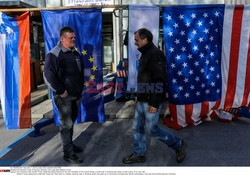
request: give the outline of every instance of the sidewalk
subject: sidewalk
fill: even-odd
[[[44,84],[40,85],[39,85],[35,91],[31,92],[31,108],[32,118],[40,119],[43,118],[43,114],[52,110],[52,106],[50,105],[51,101],[52,100],[48,99],[48,90],[46,85]],[[0,118],[3,118],[1,107],[0,108]]]
[[[104,124],[98,123],[88,122],[75,125],[74,130],[74,143],[82,147],[84,151],[78,155],[85,160],[81,165],[72,165],[62,159],[63,155],[61,150],[60,139],[58,132],[58,128],[51,124],[42,129],[47,133],[41,137],[19,136],[11,136],[20,140],[0,150],[0,166],[82,166],[135,166],[162,166],[166,167],[179,166],[250,166],[250,151],[249,147],[250,143],[249,135],[249,127],[250,121],[240,117],[237,121],[230,123],[224,123],[216,120],[205,122],[198,126],[185,128],[179,131],[168,128],[160,119],[159,123],[161,127],[170,131],[179,137],[184,138],[188,143],[188,151],[186,160],[182,163],[175,162],[175,152],[160,141],[147,137],[147,144],[148,148],[147,155],[147,162],[139,164],[126,165],[122,163],[122,158],[132,153],[133,136],[132,125],[133,119],[108,119]],[[9,138],[2,134],[0,136],[1,144]]]
[[[31,102],[32,108],[31,106],[32,118],[32,123],[33,125],[38,122],[43,118],[44,113],[48,112],[52,110],[51,101],[48,97],[48,91],[47,87],[45,84],[38,86],[36,90],[32,92],[31,93]],[[6,129],[3,117],[1,107],[0,110],[0,134],[1,132],[0,139],[0,157],[13,148],[11,147],[16,145],[22,138],[26,136],[31,132],[33,131],[33,128],[29,129],[24,129],[8,130]]]
[[[162,166],[166,167],[170,166],[250,166],[250,151],[249,147],[250,143],[250,134],[249,130],[250,120],[245,118],[240,118],[230,123],[221,122],[215,119],[211,121],[206,121],[198,126],[188,127],[178,131],[167,127],[160,118],[159,124],[161,127],[168,130],[179,137],[188,141],[188,152],[186,160],[180,164],[175,161],[175,152],[163,143],[155,139],[151,139],[147,136],[147,143],[148,147],[147,156],[147,162],[141,164],[123,165],[122,158],[132,153],[133,135],[132,127],[135,104],[133,101],[121,102],[117,102],[114,100],[109,102],[105,103],[105,114],[107,117],[106,123],[100,123],[88,122],[75,125],[74,130],[74,143],[80,146],[84,149],[83,153],[78,155],[84,159],[83,165],[72,165],[62,159],[63,155],[60,143],[60,138],[58,132],[58,128],[52,124],[46,126],[41,129],[46,133],[38,137],[30,137],[29,135],[34,129],[5,130],[3,119],[0,119],[0,166]],[[50,99],[47,99],[32,107],[32,122],[35,123],[39,121],[44,117],[52,117],[52,107]],[[163,109],[162,114],[167,114],[169,110]],[[35,92],[31,95],[35,98]]]
[[[31,92],[31,106],[32,119],[41,119],[45,116],[43,115],[49,112],[52,111],[53,107],[52,109],[51,99],[48,98],[48,89],[46,85],[44,84],[40,86],[33,92]]]

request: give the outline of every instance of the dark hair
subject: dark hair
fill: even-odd
[[[142,29],[138,29],[134,34],[138,33],[140,38],[143,39],[147,38],[148,42],[152,42],[153,38],[153,36],[151,32],[150,30],[149,32],[149,30],[145,28],[140,28]]]
[[[64,34],[69,32],[70,33],[74,33],[74,30],[70,27],[67,26],[63,27],[60,31],[60,37],[64,35]]]

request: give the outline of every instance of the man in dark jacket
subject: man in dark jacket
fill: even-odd
[[[135,44],[138,48],[138,49],[142,54],[140,58],[139,65],[137,80],[137,101],[135,114],[135,118],[133,123],[134,137],[134,145],[133,152],[134,153],[123,159],[123,163],[127,164],[134,163],[141,163],[146,161],[146,146],[145,125],[150,136],[163,142],[176,151],[176,158],[177,162],[181,162],[185,159],[186,155],[186,149],[187,145],[185,141],[178,138],[168,131],[161,128],[158,125],[159,116],[162,105],[162,103],[166,98],[166,85],[167,81],[166,68],[166,60],[163,52],[153,44],[153,34],[148,30],[143,28],[136,31],[134,36]]]
[[[69,27],[65,27],[60,30],[60,41],[46,56],[45,60],[44,75],[44,79],[47,85],[53,90],[54,96],[54,101],[58,109],[60,117],[60,124],[59,128],[64,155],[64,160],[65,160],[71,163],[81,163],[84,161],[75,154],[83,151],[83,149],[73,144],[72,138],[73,134],[73,126],[75,121],[78,114],[78,109],[81,99],[83,87],[84,74],[83,73],[83,62],[81,61],[79,53],[75,49],[75,34],[73,29]]]

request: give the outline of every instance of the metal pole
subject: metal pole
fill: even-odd
[[[123,32],[122,34],[123,30],[123,15],[122,17],[123,13],[123,9],[121,7],[119,10],[119,33],[120,47],[120,60],[124,59],[123,58]]]

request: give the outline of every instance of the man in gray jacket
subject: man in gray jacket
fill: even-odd
[[[53,91],[54,97],[54,101],[58,109],[60,117],[60,124],[59,128],[64,155],[64,160],[65,160],[71,163],[78,164],[84,161],[75,154],[84,151],[79,146],[74,145],[72,140],[74,123],[78,114],[79,106],[81,99],[84,81],[83,64],[82,60],[80,58],[80,54],[76,51],[75,46],[75,34],[73,29],[69,27],[65,27],[60,30],[60,41],[46,56],[45,60],[44,75],[44,79],[46,83]]]

